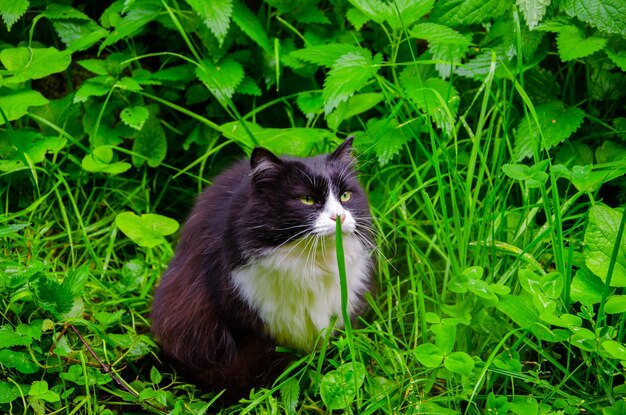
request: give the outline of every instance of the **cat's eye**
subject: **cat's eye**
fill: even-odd
[[[300,197],[300,201],[305,205],[310,206],[314,204],[315,202],[314,198],[312,196],[308,195],[305,195]]]
[[[352,192],[348,191],[344,192],[340,195],[340,201],[343,203],[347,202],[351,199],[352,195]]]

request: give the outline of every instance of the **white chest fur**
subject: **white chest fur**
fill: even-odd
[[[267,331],[280,345],[305,350],[311,350],[321,330],[329,326],[333,317],[337,316],[337,326],[343,326],[341,311],[341,294],[334,240],[328,237],[309,237],[281,247],[256,262],[233,272],[232,276],[235,286],[248,304],[259,313]],[[366,290],[370,263],[369,252],[354,235],[345,235],[344,246],[347,276],[349,312],[354,309],[358,294]]]

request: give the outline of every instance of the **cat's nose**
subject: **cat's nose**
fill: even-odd
[[[341,223],[343,224],[345,220],[346,216],[345,214],[339,214],[340,220]],[[330,219],[336,222],[337,216],[336,212],[335,214],[331,214]]]

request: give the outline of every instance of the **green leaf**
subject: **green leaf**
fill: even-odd
[[[626,347],[625,345],[613,340],[606,340],[601,343],[601,347],[609,353],[613,358],[621,360],[626,362]]]
[[[86,50],[97,43],[97,42],[106,37],[109,32],[93,21],[59,20],[61,21],[54,21],[53,26],[60,38],[67,47],[69,51],[73,52]]]
[[[619,67],[622,71],[626,72],[626,52],[625,50],[615,51],[614,50],[610,48],[606,48],[605,51],[607,55],[615,65]]]
[[[75,8],[68,5],[65,5],[54,3],[47,5],[45,10],[41,15],[51,20],[64,19],[87,20],[91,20],[89,16]]]
[[[16,48],[7,48],[0,51],[0,61],[12,76],[6,77],[0,80],[0,84],[8,84],[21,83],[30,80],[43,78],[52,74],[64,71],[69,65],[71,61],[71,54],[67,51],[60,51],[53,47],[45,48],[37,48],[20,47]]]
[[[570,291],[570,296],[572,300],[588,305],[598,304],[602,299],[602,296],[604,285],[600,278],[585,268],[581,268],[576,273],[571,284]]]
[[[34,381],[31,386],[28,395],[33,398],[40,399],[46,402],[58,402],[60,399],[60,395],[56,392],[48,389],[48,385],[46,381]]]
[[[587,192],[593,192],[600,188],[603,184],[623,175],[625,171],[616,169],[606,170],[594,170],[592,165],[586,165],[584,166],[576,165],[572,167],[571,183],[580,191]]]
[[[551,0],[517,0],[516,3],[520,9],[526,20],[529,29],[533,30],[541,20],[545,14],[547,6],[551,5],[550,4]]]
[[[115,82],[115,79],[110,76],[100,76],[88,79],[78,88],[79,89],[75,92],[73,102],[75,103],[86,102],[89,97],[96,96],[103,96],[109,93]]]
[[[296,100],[297,107],[306,115],[307,119],[312,119],[323,110],[323,98],[321,93],[311,92],[305,92],[299,94]]]
[[[456,332],[457,330],[456,325],[443,323],[438,324],[431,325],[431,330],[435,336],[435,344],[442,354],[447,354],[453,351],[456,339]]]
[[[122,212],[116,216],[116,224],[124,234],[140,246],[150,248],[166,242],[164,237],[177,231],[179,226],[178,222],[173,219],[157,214],[143,214],[139,216],[132,212]]]
[[[617,233],[621,219],[623,213],[602,204],[595,204],[589,211],[589,220],[584,237],[584,249],[585,263],[590,270],[604,282],[606,279],[611,258],[615,244],[619,244],[619,249],[611,280],[610,286],[615,287],[626,287],[626,232],[622,237],[622,241],[617,241]]]
[[[143,126],[148,119],[150,115],[148,108],[144,106],[135,106],[133,107],[128,107],[122,110],[120,114],[120,119],[127,125],[137,130],[141,130]]]
[[[325,129],[307,128],[264,128],[254,123],[245,122],[245,129],[243,124],[239,120],[221,125],[221,131],[226,137],[234,141],[243,148],[251,150],[256,146],[262,146],[277,154],[289,154],[297,156],[309,156],[316,145],[334,138],[331,132]]]
[[[537,123],[531,113],[525,116],[519,123],[515,136],[514,159],[519,161],[534,154],[534,150],[540,143],[543,150],[547,150],[570,137],[582,124],[585,114],[582,110],[572,107],[566,109],[564,104],[559,101],[552,101],[545,104],[538,105],[535,109],[537,119]]]
[[[333,43],[329,44],[313,46],[291,52],[289,55],[301,60],[323,66],[330,67],[340,58],[345,55],[351,53],[360,54],[358,53],[363,53],[364,50],[357,46],[345,43]]]
[[[517,397],[513,398],[509,404],[509,409],[513,414],[518,415],[539,415],[539,405],[534,397],[529,396],[527,397]]]
[[[622,36],[626,36],[626,3],[622,0],[562,0],[561,6],[569,16],[575,17],[601,30],[611,33],[621,34]]]
[[[146,160],[150,167],[158,167],[165,158],[167,151],[167,141],[165,133],[158,118],[151,116],[145,123],[137,135],[134,140],[132,149],[134,153],[132,157],[133,166],[139,167],[143,165]]]
[[[248,36],[260,46],[265,52],[270,53],[272,52],[272,48],[271,43],[259,19],[249,10],[247,6],[240,1],[235,0],[233,3],[232,18],[233,22]]]
[[[357,392],[361,387],[365,378],[366,370],[363,364],[358,362],[349,362],[344,364],[337,369],[326,374],[322,379],[320,385],[320,394],[323,402],[328,410],[345,409],[349,407],[353,401]]]
[[[434,22],[454,26],[475,24],[490,20],[493,20],[510,10],[510,2],[507,0],[449,0],[436,2],[435,7],[431,16]]]
[[[409,65],[400,75],[400,82],[410,100],[416,104],[420,111],[429,116],[437,125],[441,129],[449,133],[453,131],[460,100],[460,96],[450,82],[437,78],[429,78],[424,81],[415,67]]]
[[[10,348],[16,346],[26,346],[32,343],[32,339],[24,336],[20,333],[16,333],[14,329],[9,325],[2,325],[0,328],[0,349]]]
[[[65,277],[61,285],[64,289],[68,289],[73,297],[79,297],[83,295],[85,283],[89,275],[88,267],[84,265],[78,268],[70,270]]]
[[[103,145],[93,149],[91,154],[86,155],[82,160],[81,165],[83,169],[89,172],[98,172],[111,174],[113,175],[122,173],[131,168],[131,164],[126,162],[119,161],[113,162],[114,155],[111,146],[107,145]]]
[[[358,136],[357,145],[361,148],[373,149],[377,157],[379,164],[383,166],[393,159],[400,151],[402,147],[408,141],[400,128],[397,120],[393,118],[391,119],[372,119],[368,120],[367,125],[366,134]]]
[[[0,171],[8,172],[18,170],[29,167],[32,164],[37,164],[44,161],[46,154],[56,154],[66,145],[66,139],[61,137],[51,137],[45,136],[36,131],[25,129],[18,130],[6,130],[0,133]]]
[[[281,388],[280,391],[281,400],[283,405],[286,410],[286,415],[294,415],[298,412],[296,410],[299,399],[300,391],[300,385],[298,381],[294,378],[289,378]]]
[[[414,26],[411,32],[411,36],[420,39],[424,39],[428,41],[429,45],[429,50],[435,61],[443,61],[436,64],[436,68],[441,77],[445,78],[449,77],[452,67],[459,65],[466,55],[471,42],[471,35],[461,33],[444,25],[433,23],[421,23]]]
[[[346,101],[356,92],[365,86],[366,83],[376,74],[377,70],[374,66],[375,64],[369,51],[364,49],[357,53],[348,53],[340,57],[333,65],[324,81],[323,95],[324,99],[324,110],[327,115],[342,102]]]
[[[221,47],[223,43],[229,28],[231,16],[233,12],[233,0],[185,0],[200,17],[204,23],[216,37]]]
[[[605,313],[610,314],[620,314],[626,312],[626,295],[612,295],[607,298],[604,309]]]
[[[368,16],[357,8],[349,8],[346,13],[346,18],[354,27],[358,31],[362,30],[361,29],[370,19]]]
[[[386,16],[386,20],[393,29],[400,29],[407,28],[427,14],[432,10],[435,2],[434,0],[394,0],[394,1],[384,5],[388,8],[382,10]]]
[[[162,375],[161,374],[156,367],[153,366],[150,371],[150,379],[153,385],[157,385],[161,383],[162,379]]]
[[[160,16],[163,10],[163,5],[161,1],[155,0],[145,0],[137,2],[132,2],[125,16],[116,20],[114,24],[115,28],[100,45],[99,52],[101,52],[107,47],[121,40],[131,38],[153,20]]]
[[[346,101],[342,103],[330,114],[326,117],[328,124],[331,129],[336,130],[343,121],[369,110],[379,104],[384,99],[384,95],[381,93],[372,93],[357,94],[353,96]]]
[[[362,14],[366,16],[373,21],[377,23],[382,23],[388,17],[391,12],[389,5],[386,3],[384,3],[380,0],[349,0],[352,5],[359,10]]]
[[[41,307],[57,316],[61,315],[70,311],[74,304],[74,298],[71,287],[61,284],[56,281],[42,276],[35,287],[35,292],[38,303]]]
[[[444,362],[444,367],[454,373],[457,373],[469,376],[474,368],[475,364],[474,360],[465,352],[453,352],[445,357]]]
[[[444,357],[443,353],[440,348],[433,344],[429,343],[424,343],[416,347],[415,352],[415,358],[423,365],[429,368],[436,368],[440,366],[442,362]]]
[[[13,25],[26,12],[30,4],[29,0],[0,0],[0,13],[9,33]]]
[[[21,396],[21,392],[18,387],[18,386],[10,382],[0,381],[0,404],[6,404],[11,402]]]
[[[80,66],[98,75],[105,76],[109,74],[109,69],[106,61],[99,59],[85,59],[77,62]]]
[[[15,368],[20,372],[24,374],[29,374],[36,373],[39,369],[38,365],[34,362],[33,362],[31,357],[28,353],[9,350],[10,349],[5,349],[0,351],[0,364],[1,364],[8,368]]]
[[[606,38],[594,36],[586,37],[584,33],[581,30],[574,26],[570,26],[561,29],[557,36],[557,44],[559,55],[563,61],[569,61],[586,57],[604,48],[607,42]]]
[[[196,75],[205,85],[218,100],[224,104],[231,98],[234,93],[236,88],[244,78],[244,74],[243,67],[237,61],[227,58],[216,65],[209,60],[203,60],[200,66],[196,68]]]

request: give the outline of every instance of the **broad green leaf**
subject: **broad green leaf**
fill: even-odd
[[[87,154],[82,160],[81,165],[83,169],[89,172],[97,172],[110,174],[114,175],[123,173],[131,168],[131,164],[126,162],[118,161],[113,162],[114,154],[110,146],[104,145],[93,149],[91,154]]]
[[[605,51],[607,55],[615,65],[617,65],[622,71],[626,72],[626,51],[624,50],[616,51],[610,48],[606,48]]]
[[[533,30],[541,20],[545,14],[547,8],[550,4],[552,0],[517,0],[516,3],[522,12],[526,20],[529,29]]]
[[[0,133],[0,171],[9,172],[26,168],[31,164],[37,164],[42,162],[45,158],[46,154],[56,154],[66,145],[66,139],[61,137],[53,137],[45,136],[36,131],[28,129],[20,129],[11,131],[7,130]]]
[[[60,38],[71,52],[82,51],[87,49],[96,44],[97,42],[106,37],[109,32],[91,20],[87,21],[73,20],[61,20],[53,22],[53,26]]]
[[[357,94],[353,96],[346,101],[342,103],[330,114],[326,117],[328,124],[331,129],[336,130],[343,121],[369,110],[378,104],[384,99],[384,95],[381,93],[372,93]]]
[[[234,23],[247,35],[261,47],[264,51],[268,53],[272,52],[272,47],[269,39],[260,21],[248,8],[242,1],[234,0],[233,4],[231,17]]]
[[[74,304],[74,298],[72,288],[67,285],[60,284],[56,281],[46,277],[41,277],[35,287],[35,292],[37,301],[41,307],[57,316],[64,314],[70,311]]]
[[[584,166],[576,165],[572,167],[571,183],[580,191],[587,192],[593,192],[600,188],[605,183],[624,174],[624,171],[615,169],[609,170],[594,170],[592,165],[586,165]]]
[[[157,368],[153,366],[150,371],[150,379],[153,385],[158,385],[162,380],[162,376],[158,369]]]
[[[195,79],[194,66],[190,64],[184,64],[180,65],[170,66],[159,70],[150,75],[151,77],[157,80],[162,81],[168,81],[177,84],[184,84],[189,82]]]
[[[6,404],[11,402],[16,399],[22,395],[22,393],[18,387],[18,386],[10,382],[0,381],[0,404]],[[23,389],[23,384],[22,387]]]
[[[127,125],[137,130],[141,130],[143,126],[148,119],[150,115],[148,108],[144,106],[135,106],[133,107],[128,107],[122,110],[120,114],[120,119]]]
[[[563,61],[569,61],[586,57],[604,48],[608,39],[596,36],[585,37],[584,33],[578,28],[574,26],[570,26],[560,30],[557,36],[557,44],[559,55]]]
[[[357,143],[358,147],[374,152],[381,166],[385,165],[397,155],[402,147],[408,141],[395,118],[390,119],[370,119],[367,123],[366,133],[362,134],[357,137]]]
[[[440,324],[436,324],[431,326],[431,330],[435,335],[435,344],[442,354],[447,354],[453,351],[456,339],[456,333],[457,329],[456,325],[442,323]]]
[[[337,369],[325,374],[320,383],[320,395],[327,409],[331,410],[348,408],[354,400],[357,392],[361,387],[365,378],[366,370],[363,364],[358,362],[349,362],[344,364]]]
[[[132,212],[122,212],[116,216],[116,224],[124,234],[140,246],[150,248],[166,242],[164,237],[177,231],[179,226],[178,222],[173,219],[157,214],[143,214],[139,216]]]
[[[239,94],[249,95],[258,97],[262,95],[262,91],[255,81],[249,77],[245,76],[241,83],[236,88],[235,92]]]
[[[517,397],[513,398],[509,404],[509,409],[513,414],[518,415],[539,415],[539,406],[535,398],[531,396],[526,397]]]
[[[386,16],[386,20],[393,29],[400,29],[407,28],[427,14],[432,10],[435,2],[434,0],[395,0],[385,5],[388,8],[385,10]]]
[[[458,352],[453,352],[446,356],[444,360],[444,367],[452,372],[461,374],[469,376],[474,368],[475,364],[474,360],[466,353],[456,351]]]
[[[581,268],[576,273],[572,281],[570,289],[570,296],[572,300],[588,305],[596,304],[601,302],[604,285],[600,278],[585,268]]]
[[[115,79],[110,76],[100,76],[88,79],[75,91],[73,103],[86,102],[89,97],[96,96],[96,97],[103,96],[109,93],[115,83]]]
[[[626,312],[626,295],[612,295],[607,298],[604,309],[605,313],[610,314],[620,314]]]
[[[626,360],[626,346],[623,344],[613,340],[606,340],[601,343],[601,347],[609,353],[613,358],[621,360]]]
[[[101,59],[85,59],[77,62],[80,66],[98,75],[104,76],[109,74],[109,69],[106,61]]]
[[[48,389],[48,385],[46,381],[36,381],[32,383],[32,384],[28,394],[31,397],[42,400],[48,402],[58,402],[60,399],[60,395],[56,392]]]
[[[381,0],[349,0],[352,5],[359,10],[362,14],[366,16],[373,21],[377,23],[383,23],[390,14],[392,12],[389,5]]]
[[[558,272],[552,272],[541,277],[539,281],[541,290],[548,298],[555,300],[559,298],[563,290],[565,284],[563,275]]]
[[[0,51],[0,62],[9,72],[11,76],[0,79],[0,84],[11,84],[20,83],[34,79],[40,79],[52,74],[64,71],[69,65],[71,61],[71,54],[67,51],[60,51],[53,47],[43,48],[18,47],[16,48],[7,48]]]
[[[589,211],[589,220],[584,237],[584,249],[585,263],[590,270],[604,282],[606,279],[612,254],[616,243],[620,245],[610,284],[613,287],[626,287],[626,232],[622,237],[622,241],[617,241],[617,233],[621,219],[623,213],[602,204],[595,204]]]
[[[33,340],[24,336],[20,333],[16,333],[14,329],[9,325],[2,325],[0,328],[0,349],[9,348],[16,346],[26,346],[30,344]]]
[[[114,26],[115,28],[100,45],[99,52],[101,52],[107,47],[121,40],[132,37],[149,23],[161,15],[163,8],[163,2],[156,0],[145,0],[138,2],[133,2],[128,11],[122,18],[115,21]]]
[[[277,154],[289,154],[297,156],[308,156],[317,144],[328,140],[334,138],[331,132],[325,129],[305,128],[264,128],[254,123],[245,123],[245,129],[243,124],[239,120],[221,125],[221,131],[226,137],[234,141],[243,148],[250,150],[256,146],[262,146]]]
[[[159,166],[166,156],[167,150],[167,141],[165,133],[158,118],[151,116],[145,123],[142,128],[138,133],[134,140],[132,149],[134,153],[132,157],[133,166],[140,167],[147,161],[148,165],[153,168]]]
[[[450,82],[437,78],[430,78],[423,80],[415,67],[409,65],[400,75],[400,83],[405,90],[409,99],[416,104],[420,111],[432,118],[439,128],[449,133],[453,131],[460,100],[459,94]]]
[[[291,378],[285,382],[285,384],[281,387],[280,392],[281,400],[283,405],[286,410],[287,415],[294,415],[298,412],[296,410],[299,399],[300,391],[300,384],[295,378]]]
[[[357,8],[349,8],[346,13],[346,18],[354,27],[358,31],[362,30],[360,29],[371,19],[367,15]]]
[[[622,0],[563,0],[560,5],[570,16],[575,17],[601,30],[611,33],[621,34],[622,36],[626,36],[626,3]]]
[[[538,313],[532,303],[532,300],[530,296],[505,295],[499,298],[500,301],[495,305],[499,310],[508,316],[521,328],[530,328],[540,321]]]
[[[306,115],[307,119],[312,119],[323,110],[323,98],[321,93],[311,92],[305,92],[299,94],[296,100],[297,107]]]
[[[68,5],[64,5],[56,3],[52,3],[47,5],[45,11],[41,15],[51,20],[64,19],[87,20],[91,20],[89,16],[75,8]]]
[[[222,46],[230,25],[231,16],[233,12],[233,0],[185,0],[200,17],[204,23],[216,37],[220,45]]]
[[[240,84],[244,77],[243,67],[237,61],[227,58],[217,64],[215,64],[209,60],[205,59],[200,66],[196,68],[196,75],[205,85],[218,100],[224,104],[231,98],[235,91],[236,87]]]
[[[545,104],[538,105],[535,109],[537,117],[538,125],[531,113],[527,114],[519,123],[515,136],[514,160],[519,161],[534,154],[533,150],[541,144],[541,150],[547,150],[567,139],[579,128],[583,121],[585,114],[582,110],[574,107],[566,108],[562,102],[558,101],[552,101]]]
[[[293,51],[290,55],[300,60],[301,60],[323,66],[330,67],[341,57],[350,53],[357,54],[362,53],[365,51],[358,46],[345,43],[332,43],[321,45],[313,46]]]
[[[0,364],[4,365],[7,368],[14,368],[21,373],[26,374],[30,374],[35,373],[39,370],[39,366],[34,362],[29,354],[25,352],[16,351],[5,349],[0,351]]]
[[[84,265],[78,268],[70,270],[65,277],[61,285],[66,288],[70,291],[73,297],[79,297],[83,295],[84,288],[86,281],[89,276],[88,267]]]
[[[30,3],[29,0],[0,0],[0,13],[9,33],[14,23],[25,13],[28,8]]]
[[[493,20],[510,10],[510,2],[507,0],[450,0],[436,2],[435,7],[431,16],[434,22],[448,25],[453,27],[461,25],[469,25]]]
[[[623,166],[626,162],[626,147],[612,141],[607,141],[603,142],[601,146],[597,148],[595,153],[596,157],[597,163],[602,164],[602,163],[621,162]]]
[[[441,77],[445,78],[449,77],[452,66],[457,66],[465,58],[468,49],[471,43],[471,35],[463,34],[445,25],[427,22],[415,25],[411,31],[411,36],[420,39],[428,40],[429,50],[435,61],[443,61],[436,64],[436,67]]]
[[[436,368],[440,366],[443,360],[444,356],[442,351],[436,345],[429,343],[419,344],[415,350],[415,358],[423,365],[429,368]]]

